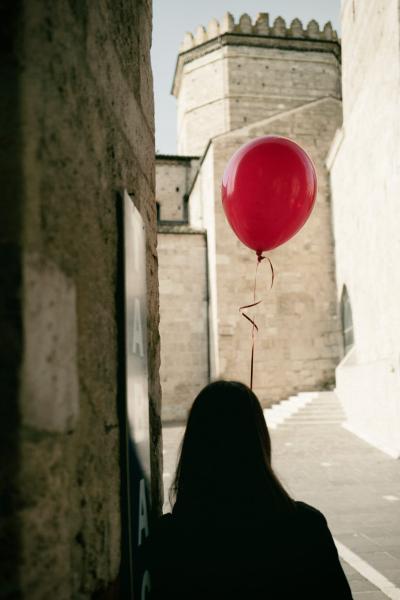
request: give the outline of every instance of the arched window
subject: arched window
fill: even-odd
[[[347,290],[346,286],[343,286],[343,289],[341,299],[341,310],[342,330],[343,334],[344,350],[345,354],[347,354],[354,344],[354,336],[353,325],[352,312],[350,300]]]

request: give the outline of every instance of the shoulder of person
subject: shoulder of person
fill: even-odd
[[[148,560],[158,560],[163,554],[165,550],[165,546],[169,544],[170,539],[173,538],[172,532],[173,520],[173,516],[169,513],[161,516],[152,524],[149,535],[146,539],[144,545],[143,550]]]
[[[298,514],[303,521],[308,525],[323,526],[327,526],[327,521],[323,513],[314,507],[304,502],[300,501],[296,501],[296,506]]]
[[[325,555],[337,556],[337,552],[332,535],[325,517],[318,509],[303,502],[295,502],[298,510],[298,527],[305,542],[310,548],[315,547],[319,547],[321,550],[326,549]]]
[[[157,525],[162,526],[169,526],[169,524],[171,524],[173,520],[173,516],[172,513],[166,513],[162,515],[158,518]]]
[[[174,519],[172,513],[166,513],[159,517],[151,529],[151,536],[162,536],[170,531],[174,523]]]

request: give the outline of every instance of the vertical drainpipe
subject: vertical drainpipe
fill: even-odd
[[[209,275],[208,252],[208,238],[207,231],[205,231],[205,265],[206,287],[206,317],[207,339],[207,378],[209,383],[211,379],[211,350],[210,346],[211,342],[210,325],[210,304],[209,281]]]
[[[183,195],[182,218],[182,220],[189,225],[189,172],[191,168],[191,160],[185,163],[185,190]]]

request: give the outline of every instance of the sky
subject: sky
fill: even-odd
[[[156,138],[156,152],[164,154],[176,154],[176,99],[170,94],[178,51],[186,31],[194,33],[199,25],[207,26],[212,17],[216,17],[219,21],[226,12],[232,13],[237,23],[241,14],[248,13],[254,20],[259,12],[268,12],[270,16],[270,24],[277,16],[281,16],[289,23],[297,16],[305,25],[312,19],[316,19],[322,27],[327,21],[331,21],[334,28],[339,32],[340,0],[203,0],[199,2],[195,0],[153,0],[153,27],[152,64],[154,81]]]

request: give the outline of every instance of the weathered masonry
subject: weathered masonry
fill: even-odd
[[[286,245],[270,253],[277,274],[275,288],[268,293],[268,272],[261,272],[259,293],[266,298],[256,316],[261,330],[256,342],[255,389],[265,406],[299,391],[331,387],[334,382],[334,372],[342,354],[341,329],[337,306],[329,182],[325,162],[335,132],[341,123],[340,45],[329,22],[321,30],[314,20],[305,29],[297,18],[288,28],[281,17],[270,25],[268,15],[262,12],[254,24],[248,15],[242,15],[237,24],[229,13],[219,23],[213,19],[207,29],[199,27],[195,34],[186,35],[178,57],[172,89],[178,104],[178,157],[159,156],[156,162],[156,197],[159,204],[159,224],[161,369],[164,420],[183,418],[196,392],[211,378],[220,376],[249,381],[250,334],[248,324],[239,316],[238,307],[251,301],[255,263],[255,257],[236,240],[225,220],[220,202],[220,183],[224,167],[235,150],[249,139],[268,134],[276,134],[292,138],[305,148],[315,163],[319,181],[317,204],[311,218],[302,231]]]
[[[398,264],[400,253],[400,138],[399,121],[400,99],[400,8],[397,0],[368,0],[354,3],[344,0],[342,8],[343,57],[343,128],[339,129],[332,145],[328,160],[331,177],[336,259],[337,297],[346,321],[345,325],[352,347],[346,341],[347,353],[336,372],[337,393],[345,404],[349,428],[363,438],[398,458],[400,454],[400,271]]]
[[[125,433],[121,417],[124,383],[120,371],[123,360],[119,258],[121,237],[117,207],[118,191],[129,190],[143,221],[147,240],[145,267],[147,276],[148,354],[153,508],[160,509],[160,408],[158,311],[153,99],[150,59],[152,9],[150,0],[99,2],[9,2],[2,8],[1,101],[0,117],[2,121],[0,234],[1,278],[1,453],[1,557],[0,598],[58,599],[121,598],[121,539],[127,524],[122,510],[121,483],[123,475],[121,467]]]

